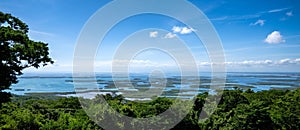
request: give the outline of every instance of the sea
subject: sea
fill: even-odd
[[[18,78],[19,82],[11,86],[10,89],[4,90],[13,94],[20,95],[47,94],[51,95],[68,97],[73,96],[88,98],[92,98],[99,94],[134,94],[126,98],[134,100],[149,100],[153,96],[189,99],[200,93],[207,92],[214,95],[215,91],[211,87],[212,83],[211,81],[212,77],[210,72],[205,73],[200,73],[198,77],[200,82],[197,86],[189,84],[183,84],[181,81],[185,80],[190,81],[196,78],[169,74],[165,76],[165,80],[157,80],[155,83],[151,82],[148,74],[131,74],[127,77],[117,78],[108,73],[96,73],[94,77],[78,77],[81,79],[75,82],[72,73],[26,73]],[[291,90],[296,89],[300,87],[300,73],[282,73],[260,72],[227,72],[225,83],[218,87],[224,90],[230,90],[239,89],[245,91],[249,89],[253,90],[254,92],[272,90],[270,89]],[[115,85],[115,81],[121,81],[128,84],[121,88]],[[156,94],[144,96],[143,93],[150,93],[152,92]],[[134,93],[140,93],[135,95]],[[129,82],[124,82],[128,80]],[[136,96],[141,95],[143,96]]]

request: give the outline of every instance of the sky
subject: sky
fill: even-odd
[[[188,0],[197,8],[203,12],[213,25],[222,43],[226,62],[225,63],[228,72],[300,72],[300,0],[281,0],[269,1],[253,0],[249,1],[233,0],[212,0],[208,1],[200,0]],[[0,11],[11,14],[17,17],[30,26],[29,37],[34,40],[49,43],[50,55],[56,63],[37,70],[32,68],[26,69],[25,72],[72,72],[74,56],[74,50],[76,46],[77,40],[83,27],[96,11],[104,7],[112,1],[106,0],[1,0],[0,5]],[[175,39],[181,41],[190,51],[193,55],[199,71],[211,71],[211,61],[206,49],[201,40],[194,33],[198,31],[205,31],[185,24],[174,18],[157,14],[142,14],[130,17],[118,23],[109,31],[97,49],[97,53],[95,59],[95,71],[100,72],[110,72],[112,61],[117,62],[122,65],[124,61],[115,59],[114,55],[121,45],[131,40],[135,44],[121,49],[126,49],[131,50],[133,45],[143,45],[153,41],[153,45],[162,44],[162,42],[175,51],[173,53],[180,54],[184,54],[183,49],[174,43]],[[178,62],[171,56],[159,50],[152,49],[141,52],[135,55],[130,61],[129,70],[132,72],[139,72],[156,70],[171,71],[179,71]],[[157,4],[157,8],[167,8],[172,6],[181,7],[176,0],[168,5]],[[118,13],[118,9],[113,9],[112,15],[98,22],[105,22],[114,17],[113,14]],[[123,6],[131,5],[133,1],[129,1]],[[192,60],[190,59],[176,59],[179,60]],[[193,14],[185,14],[188,17]],[[154,39],[159,42],[155,43]]]

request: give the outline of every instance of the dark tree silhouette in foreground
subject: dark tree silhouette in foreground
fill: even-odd
[[[34,40],[30,40],[27,34],[29,29],[27,25],[17,18],[9,14],[4,13],[0,11],[0,92],[5,89],[7,89],[13,84],[18,83],[17,76],[22,75],[22,70],[26,68],[31,67],[39,68],[40,66],[44,66],[50,63],[52,64],[53,62],[49,56],[49,51],[47,43],[32,41]],[[0,93],[1,96],[4,93]]]

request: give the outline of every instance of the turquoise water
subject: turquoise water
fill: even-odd
[[[300,73],[227,73],[226,86],[219,86],[230,90],[240,88],[244,90],[249,89],[256,91],[260,91],[274,89],[294,89],[300,87]],[[10,92],[14,94],[21,95],[25,95],[31,93],[56,93],[75,92],[72,75],[73,74],[69,73],[35,74],[26,74],[20,77],[19,78],[19,83],[11,86],[9,90],[5,90],[6,92]],[[210,85],[210,73],[200,73],[200,88],[191,87],[187,84],[180,84],[180,76],[176,76],[168,75],[169,86],[163,89],[163,94],[159,96],[172,97],[179,97],[189,98],[196,94],[206,92],[214,93],[206,86]],[[114,87],[113,80],[109,74],[97,74],[96,77],[97,82],[95,90],[103,92],[105,94],[108,92],[117,92],[120,90]],[[132,74],[130,79],[132,83],[135,88],[122,88],[123,91],[128,91],[133,92],[146,89],[154,89],[157,87],[149,85],[148,77],[146,75],[138,74]],[[92,85],[96,84],[91,82],[91,78],[82,78],[83,86],[84,87],[76,89],[81,92],[92,93],[96,91],[87,86]],[[120,78],[119,80],[124,80],[124,78]],[[183,92],[179,92],[180,89]]]

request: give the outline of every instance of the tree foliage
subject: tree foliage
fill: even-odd
[[[222,99],[216,110],[207,120],[199,121],[199,115],[203,108],[204,103],[208,93],[201,94],[197,96],[193,107],[181,122],[172,129],[234,129],[238,130],[243,129],[259,129],[263,130],[274,129],[280,129],[295,130],[300,128],[300,89],[292,91],[273,90],[254,93],[244,92],[237,90],[224,91]],[[86,114],[77,98],[62,98],[56,97],[46,98],[36,97],[20,96],[18,97],[13,97],[12,101],[3,104],[0,110],[0,129],[87,129],[103,129],[89,118]],[[86,103],[92,104],[90,109],[95,112],[95,121],[103,123],[108,123],[116,129],[123,129],[127,128],[134,129],[140,128],[141,124],[135,121],[129,122],[119,120],[115,121],[108,116],[118,111],[120,114],[136,118],[145,118],[155,116],[168,109],[173,103],[175,99],[162,98],[158,98],[150,102],[140,103],[126,100],[121,96],[113,97],[109,95],[103,95],[109,105],[117,111],[104,111],[105,107],[99,97],[92,99],[80,99],[88,101]],[[173,119],[161,119],[159,123],[167,125]],[[185,105],[176,107],[176,114],[180,114],[180,110],[186,107]],[[149,126],[161,125],[150,121]],[[145,129],[155,129],[154,127],[142,126]],[[82,104],[83,108],[87,104]],[[182,103],[186,102],[184,99]]]
[[[27,25],[17,18],[11,15],[0,12],[0,66],[1,70],[0,75],[0,91],[9,88],[10,85],[17,83],[17,76],[22,74],[22,70],[29,67],[33,67],[38,68],[42,65],[43,66],[53,62],[49,56],[49,51],[47,43],[33,41],[33,40],[29,39],[28,34],[29,29]]]

